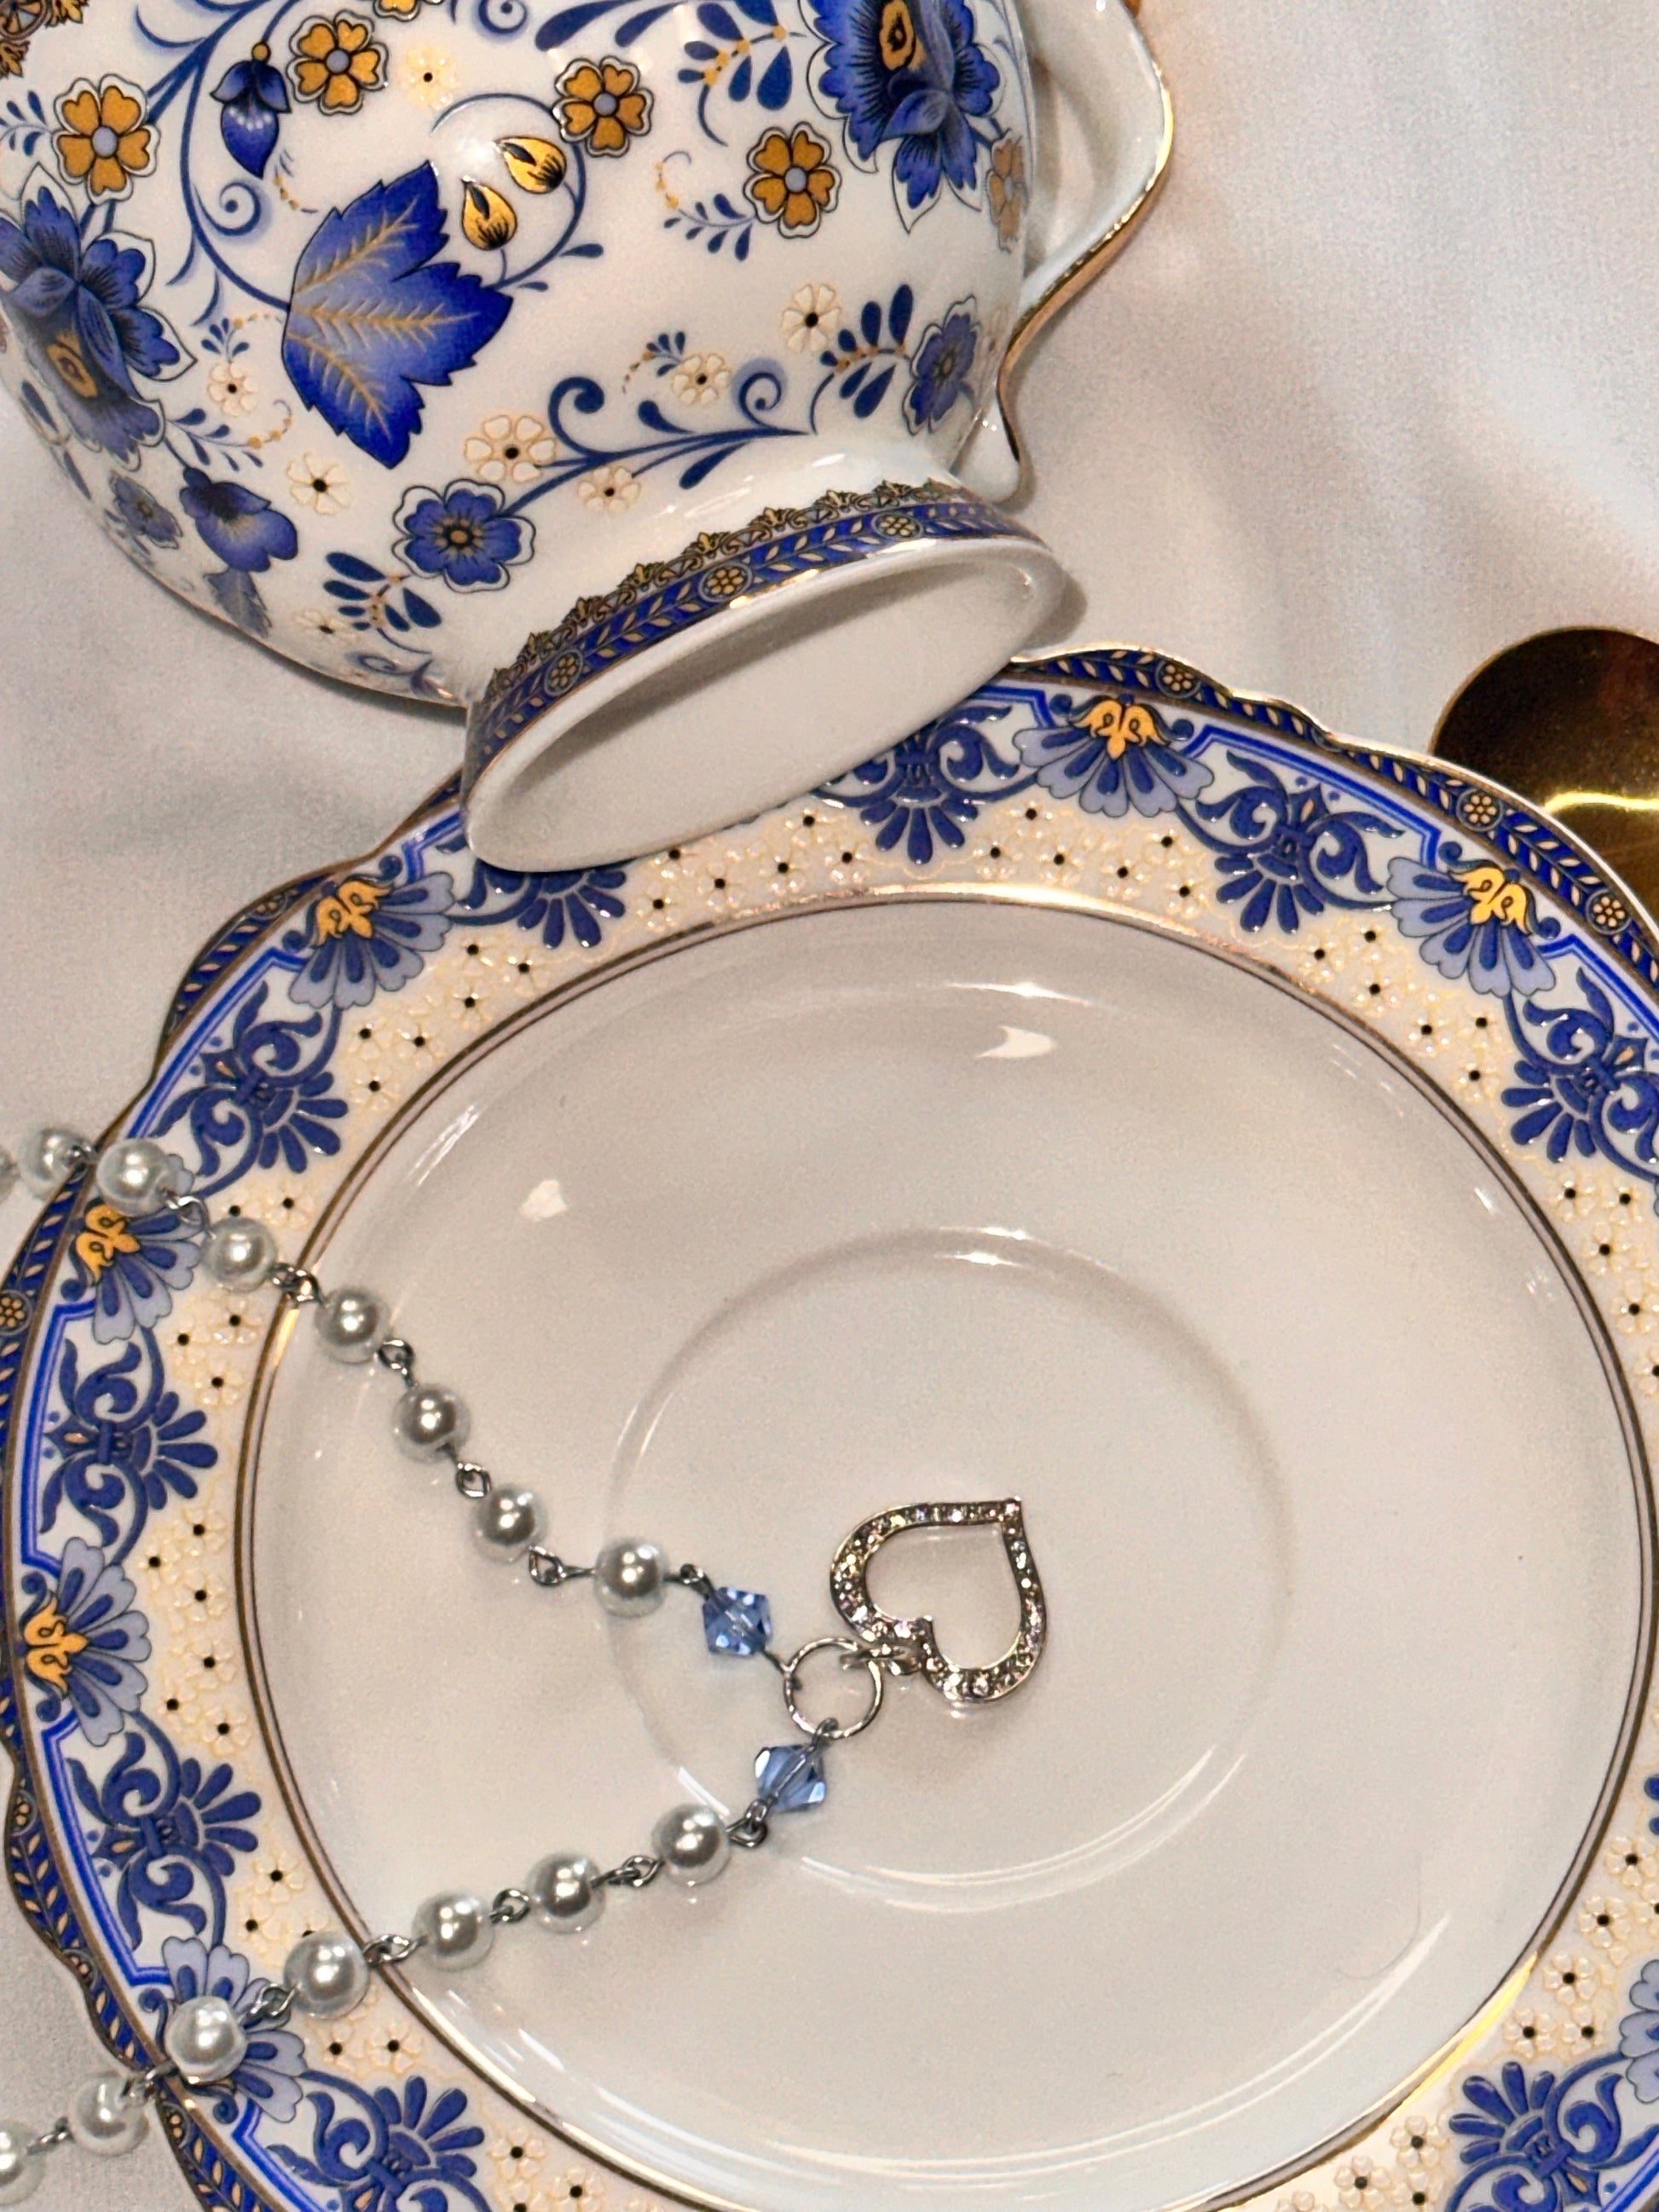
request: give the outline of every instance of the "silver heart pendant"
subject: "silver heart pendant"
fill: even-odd
[[[882,1512],[860,1523],[841,1546],[830,1570],[830,1589],[835,1607],[861,1645],[894,1674],[921,1674],[954,1706],[992,1703],[1018,1688],[1032,1672],[1043,1651],[1048,1619],[1042,1585],[1026,1534],[1019,1498],[962,1504],[920,1504]],[[1019,1599],[1020,1621],[1014,1642],[1005,1655],[989,1666],[959,1668],[941,1651],[932,1617],[895,1618],[875,1606],[868,1591],[868,1569],[877,1553],[892,1538],[911,1529],[993,1526],[1000,1530]]]

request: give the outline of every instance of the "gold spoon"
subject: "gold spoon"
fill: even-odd
[[[1499,653],[1475,674],[1450,702],[1429,750],[1510,787],[1555,816],[1600,854],[1653,913],[1659,913],[1659,643],[1620,629],[1570,629],[1537,635]]]

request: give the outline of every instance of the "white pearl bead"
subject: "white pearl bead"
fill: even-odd
[[[317,2018],[332,2018],[350,2011],[362,1998],[368,1985],[368,1969],[360,1948],[338,1931],[325,1931],[304,1936],[290,1953],[283,1969],[283,1982],[294,1991],[295,2008]]]
[[[392,1416],[393,1437],[405,1455],[422,1462],[435,1460],[450,1449],[459,1449],[470,1432],[470,1413],[462,1401],[452,1391],[440,1385],[416,1384],[406,1389],[397,1401]]]
[[[33,2195],[45,2176],[46,2160],[41,2154],[31,2152],[28,2146],[34,2139],[34,2132],[20,2121],[0,2122],[0,2207],[21,2203]]]
[[[17,1163],[11,1154],[0,1146],[0,1203],[3,1203],[15,1188],[20,1178]]]
[[[187,2085],[200,2086],[232,2076],[247,2052],[247,2038],[228,2002],[216,1995],[204,1995],[183,2002],[173,2009],[163,2033],[164,2049]]]
[[[653,1848],[670,1878],[689,1887],[711,1881],[723,1871],[730,1855],[730,1844],[722,1822],[707,1806],[687,1804],[672,1809],[658,1821],[653,1832]]]
[[[599,1884],[599,1868],[592,1859],[582,1854],[556,1852],[538,1862],[528,1876],[526,1887],[535,1905],[538,1916],[544,1926],[561,1933],[578,1933],[592,1926],[603,1914],[606,1899],[606,1890]]]
[[[112,2158],[135,2150],[147,2133],[149,2120],[145,2103],[131,2076],[106,2073],[89,2079],[75,2089],[65,2113],[72,2137],[81,2148],[95,2155]]]
[[[622,1539],[603,1549],[595,1564],[593,1579],[596,1598],[605,1610],[620,1618],[637,1618],[655,1610],[664,1601],[667,1568],[666,1555],[659,1545],[643,1539]]]
[[[422,1939],[425,1956],[454,1971],[465,1971],[482,1964],[493,1948],[495,1932],[485,1900],[473,1893],[456,1891],[439,1893],[423,1902],[412,1918],[410,1933]]]
[[[34,1129],[26,1135],[18,1154],[17,1167],[27,1186],[36,1198],[50,1199],[75,1170],[80,1159],[90,1149],[78,1133],[61,1126]]]
[[[275,1238],[265,1224],[248,1218],[228,1216],[213,1222],[204,1244],[201,1261],[204,1272],[213,1281],[228,1289],[256,1289],[266,1280],[278,1255]]]
[[[344,1364],[360,1364],[372,1359],[389,1326],[389,1313],[384,1301],[370,1291],[356,1288],[342,1288],[329,1294],[317,1305],[316,1325],[321,1346],[334,1358]]]
[[[105,1150],[97,1163],[94,1181],[100,1195],[128,1218],[143,1218],[158,1211],[173,1188],[174,1165],[162,1146],[145,1138],[130,1138],[117,1140]]]
[[[474,1537],[485,1556],[501,1564],[510,1564],[520,1559],[532,1544],[539,1543],[546,1525],[544,1508],[538,1494],[531,1489],[496,1487],[477,1500],[472,1515]]]

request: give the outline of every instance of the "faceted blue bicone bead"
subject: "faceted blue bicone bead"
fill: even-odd
[[[775,1812],[802,1810],[823,1802],[828,1790],[822,1746],[813,1742],[765,1747],[757,1757],[756,1771],[761,1794],[771,1799]]]
[[[760,1593],[721,1587],[703,1601],[702,1617],[707,1644],[713,1653],[746,1656],[763,1651],[772,1638],[772,1624],[769,1600]]]

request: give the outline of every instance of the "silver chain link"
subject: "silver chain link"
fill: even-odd
[[[617,1865],[595,1877],[596,1886],[625,1887],[635,1890],[644,1889],[663,1871],[664,1861],[650,1854],[638,1853],[629,1856]]]
[[[317,1276],[309,1270],[286,1261],[277,1261],[270,1269],[269,1280],[283,1297],[297,1306],[320,1302],[322,1294],[320,1283]]]
[[[526,1566],[532,1580],[541,1588],[557,1588],[570,1581],[592,1578],[594,1570],[591,1565],[571,1565],[542,1546],[532,1547],[526,1555]]]
[[[283,2026],[291,2015],[295,2000],[295,1990],[281,1982],[270,1982],[264,1986],[244,2018],[244,2026]]]
[[[362,1947],[362,1955],[366,1964],[372,1968],[403,1963],[425,1947],[426,1937],[402,1933],[392,1933],[373,1939]]]

